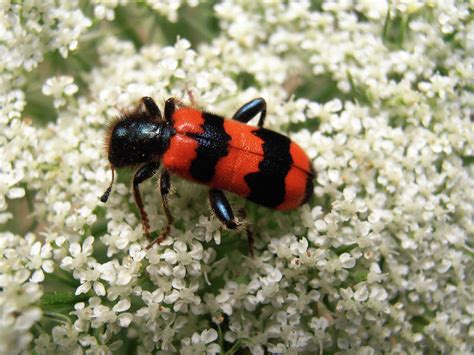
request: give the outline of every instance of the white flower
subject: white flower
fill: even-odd
[[[255,354],[351,351],[355,353],[472,353],[472,245],[474,193],[472,159],[474,153],[472,71],[473,34],[472,7],[468,2],[403,0],[391,1],[324,1],[318,6],[308,1],[264,2],[221,0],[213,6],[192,0],[134,2],[94,0],[89,10],[79,1],[61,2],[45,1],[3,3],[0,7],[0,145],[0,353],[111,353],[136,346],[139,353],[214,353],[246,349]],[[208,188],[172,177],[175,193],[168,201],[175,220],[165,241],[148,249],[130,181],[135,172],[118,169],[107,205],[98,200],[110,182],[110,169],[103,146],[106,123],[146,95],[154,98],[163,112],[163,102],[170,97],[231,119],[235,111],[245,102],[260,96],[268,100],[265,127],[286,134],[306,152],[316,173],[311,203],[289,213],[259,207],[227,194],[238,219],[244,206],[255,241],[255,257],[248,256],[244,230],[227,231],[208,208]],[[151,231],[159,233],[167,222],[154,179],[139,185]],[[156,15],[164,16],[176,26],[155,19]]]
[[[184,354],[204,353],[210,355],[217,354],[221,352],[221,347],[217,344],[213,343],[218,337],[217,332],[213,329],[205,329],[201,334],[195,333],[192,335],[191,339],[187,338],[183,339],[182,344],[184,345],[182,350]]]
[[[42,257],[50,257],[45,249],[41,256],[41,243],[35,241],[34,235],[29,234],[25,241],[22,237],[9,233],[0,233],[0,305],[0,353],[16,353],[26,349],[33,338],[30,330],[41,318],[44,312],[36,305],[43,293],[38,284],[41,280],[42,267],[48,269],[46,262]]]
[[[355,266],[356,260],[348,253],[344,253],[339,256],[339,261],[340,261],[343,268],[352,268]]]
[[[70,256],[65,257],[62,261],[61,267],[68,270],[75,270],[79,269],[87,262],[93,251],[93,247],[94,239],[93,237],[87,237],[83,243],[82,246],[78,243],[72,243],[69,248]]]
[[[44,275],[43,271],[51,274],[54,270],[54,264],[52,260],[47,260],[52,257],[52,253],[51,246],[48,244],[43,245],[43,247],[39,241],[34,243],[31,247],[30,252],[30,261],[27,266],[31,269],[36,269],[36,271],[32,274],[31,279],[32,282],[42,282],[44,279]]]

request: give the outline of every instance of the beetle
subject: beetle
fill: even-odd
[[[132,111],[125,111],[110,125],[105,140],[108,157],[112,171],[112,181],[100,199],[105,203],[110,195],[115,176],[115,169],[130,167],[138,167],[133,178],[133,194],[140,213],[144,233],[151,240],[149,220],[142,201],[139,185],[157,174],[162,162],[163,166],[160,173],[159,184],[164,212],[167,218],[167,224],[162,233],[148,246],[163,241],[169,233],[173,218],[169,208],[168,197],[170,190],[170,173],[209,186],[209,204],[217,218],[229,229],[236,229],[242,224],[236,217],[223,191],[228,191],[243,197],[260,205],[279,210],[288,210],[296,208],[308,202],[313,193],[313,181],[315,174],[310,160],[303,150],[286,136],[263,127],[266,115],[266,101],[262,98],[253,99],[236,111],[231,120],[183,104],[175,98],[166,99],[164,110],[164,118],[152,97],[143,97],[138,105]],[[246,124],[260,113],[257,127]],[[251,234],[247,228],[250,248],[252,241]]]

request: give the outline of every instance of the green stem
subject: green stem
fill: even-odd
[[[217,323],[218,337],[219,343],[222,353],[224,350],[224,339],[222,330],[219,323],[218,325]]]
[[[68,275],[66,276],[64,276],[59,274],[55,272],[51,273],[46,275],[48,276],[46,277],[54,279],[71,287],[76,288],[79,286],[79,282],[73,278],[68,276],[70,276],[70,275],[63,272],[64,275]]]
[[[70,323],[70,319],[66,316],[59,313],[53,312],[46,312],[45,311],[44,316],[53,320],[56,322],[67,325],[68,324]]]
[[[403,14],[400,22],[400,28],[399,39],[398,44],[400,48],[403,44],[406,36],[406,33],[408,29],[409,18],[408,17],[406,14]]]
[[[390,16],[392,3],[390,0],[388,3],[388,8],[383,28],[382,37],[383,41],[386,41],[387,38],[386,38],[388,31],[388,30],[390,23]]]
[[[73,292],[53,291],[55,292],[47,292],[42,295],[40,302],[40,306],[43,308],[59,307],[64,306],[69,306],[88,299],[89,298],[86,294],[77,295]],[[52,314],[49,311],[48,314]]]
[[[226,352],[225,351],[225,355],[232,355],[236,353],[240,348],[241,344],[240,340],[237,340],[231,348]]]

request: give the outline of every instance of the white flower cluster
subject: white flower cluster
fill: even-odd
[[[178,19],[178,11],[183,5],[187,5],[191,7],[195,7],[199,4],[199,0],[170,0],[166,1],[146,0],[145,2],[148,6],[159,14],[166,17],[171,22],[175,23]],[[106,19],[110,21],[115,20],[115,10],[119,5],[123,6],[134,2],[129,0],[93,0],[94,6],[94,15],[99,19]]]
[[[259,2],[224,0],[213,6],[220,30],[197,47],[181,37],[173,45],[147,44],[137,51],[131,43],[105,31],[97,48],[99,59],[89,72],[66,72],[38,82],[35,68],[54,50],[67,57],[94,26],[78,2],[34,1],[0,5],[0,85],[3,90],[0,100],[0,353],[111,353],[125,348],[138,353],[234,353],[245,348],[253,354],[335,352],[369,354],[385,352],[420,353],[438,352],[473,353],[473,295],[474,175],[473,70],[474,7],[467,2],[445,1],[322,1]],[[275,212],[232,197],[233,205],[244,206],[255,236],[255,257],[248,256],[245,233],[224,230],[206,207],[206,188],[174,178],[171,210],[176,220],[166,241],[148,250],[125,170],[121,171],[106,206],[97,199],[109,184],[108,162],[102,148],[106,123],[144,96],[154,97],[160,106],[170,96],[189,102],[188,90],[202,108],[229,116],[245,102],[260,95],[268,101],[267,127],[289,135],[308,152],[316,172],[313,202],[290,213]],[[141,189],[152,230],[160,231],[166,223],[155,184],[146,182]],[[38,117],[28,109],[34,84],[51,98],[57,117]],[[198,2],[177,0],[125,5],[146,6],[173,21],[179,21],[178,9],[185,4],[199,7]],[[128,1],[94,1],[91,12],[97,22],[114,21],[116,10]]]
[[[44,54],[57,49],[63,57],[67,57],[69,52],[77,48],[82,35],[92,23],[78,7],[78,1],[60,1],[58,5],[54,0],[45,1],[27,1],[23,4],[9,1],[3,2],[0,11],[0,31],[2,35],[0,39],[0,52],[2,59],[2,70],[20,70],[32,71],[44,58]],[[12,73],[7,78],[11,80],[19,79]]]
[[[37,240],[33,234],[28,234],[23,238],[8,232],[2,232],[0,240],[0,248],[2,252],[0,262],[0,353],[5,354],[10,353],[15,349],[26,348],[32,342],[33,338],[30,328],[42,318],[42,311],[38,305],[38,303],[43,293],[40,286],[45,279],[44,272],[51,273],[54,269],[54,264],[52,260],[52,247],[48,244],[43,244]]]

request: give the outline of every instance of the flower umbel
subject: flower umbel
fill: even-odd
[[[191,353],[270,353],[337,352],[377,353],[394,352],[473,353],[473,261],[474,179],[473,68],[474,8],[468,2],[372,1],[323,1],[257,2],[224,0],[213,3],[184,0],[169,2],[94,1],[91,8],[78,1],[56,3],[50,0],[0,4],[1,51],[0,69],[0,353],[112,353],[126,349],[134,353],[174,352]],[[122,110],[131,108],[143,96],[152,96],[160,107],[169,96],[230,118],[239,106],[256,97],[266,98],[268,111],[265,127],[287,134],[308,153],[316,173],[313,201],[290,214],[274,211],[229,196],[236,211],[244,207],[255,237],[255,257],[248,256],[245,233],[224,230],[208,209],[206,188],[172,177],[174,191],[169,204],[175,220],[168,238],[149,250],[132,197],[129,173],[121,171],[106,206],[98,200],[111,178],[102,144],[106,125]],[[155,184],[145,182],[141,190],[152,231],[160,231],[167,222]]]

